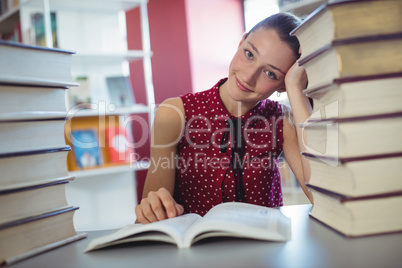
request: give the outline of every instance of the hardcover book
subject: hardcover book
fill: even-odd
[[[11,264],[18,261],[35,255],[77,240],[86,237],[85,233],[81,234],[77,234],[73,225],[73,215],[77,207],[63,208],[39,215],[1,224],[0,225],[0,265]]]
[[[71,141],[76,162],[77,166],[81,168],[89,168],[99,166],[103,164],[103,159],[101,151],[99,146],[97,133],[95,129],[82,129],[78,130],[71,130]]]
[[[311,188],[314,200],[314,204],[310,214],[314,218],[340,233],[348,237],[356,237],[380,234],[398,232],[402,231],[402,214],[399,212],[402,205],[402,192],[397,193],[355,198],[335,194],[317,187]]]
[[[65,116],[67,116],[66,103],[65,105],[67,87],[55,87],[35,86],[11,84],[5,84],[0,82],[0,92],[1,96],[0,101],[0,115],[4,117],[9,116],[16,113],[37,111],[38,112],[64,112]]]
[[[75,178],[72,176],[68,179],[60,179],[57,181],[50,182],[46,184],[22,187],[6,188],[0,188],[0,203],[3,204],[0,208],[0,225],[5,223],[38,215],[54,210],[56,208],[67,207],[68,205],[65,192],[66,184]]]
[[[355,77],[343,80],[339,80],[329,85],[316,88],[310,88],[303,91],[306,96],[313,99],[313,112],[311,116],[312,119],[327,119],[333,117],[345,118],[350,117],[362,116],[393,113],[402,111],[402,107],[401,103],[402,97],[402,92],[401,88],[402,82],[402,72],[400,73],[388,74],[380,76],[359,77]]]
[[[343,158],[331,159],[328,157],[315,155],[304,152],[301,154],[309,159],[311,175],[307,185],[313,187],[317,187],[342,195],[352,197],[375,195],[398,192],[402,192],[402,181],[400,178],[402,163],[402,152],[390,154],[376,155],[352,158]]]
[[[66,143],[64,137],[65,117],[60,117],[60,113],[33,112],[31,113],[23,113],[13,114],[13,116],[4,116],[0,115],[0,131],[1,135],[0,144],[0,155],[21,152],[25,152],[38,150],[51,149],[65,147]],[[61,116],[65,116],[65,112],[61,112]]]
[[[179,248],[189,248],[195,243],[201,240],[212,237],[233,237],[271,241],[284,242],[291,239],[291,220],[282,214],[278,208],[271,208],[244,203],[229,202],[220,204],[211,209],[207,214],[202,217],[196,214],[188,214],[165,220],[144,225],[140,224],[129,225],[112,234],[92,240],[88,246],[86,252],[118,244],[131,243],[143,241],[157,241],[174,244]]]
[[[375,155],[397,153],[402,152],[402,138],[400,134],[402,131],[402,112],[385,114],[369,116],[353,117],[349,118],[313,119],[308,119],[305,124],[301,125],[304,134],[306,138],[306,151],[313,154],[336,158],[346,158]]]
[[[135,159],[133,156],[134,150],[132,140],[123,127],[117,127],[113,128],[106,128],[106,134],[109,156],[111,163],[127,163]]]
[[[23,62],[23,64],[0,64],[0,81],[4,83],[22,84],[48,86],[77,86],[77,84],[73,81],[70,68],[72,56],[74,52],[65,50],[28,45],[0,40],[0,52],[3,62],[13,62],[11,63]]]
[[[365,38],[344,40],[334,43],[327,47],[317,50],[308,56],[300,60],[299,64],[305,68],[308,78],[308,87],[313,88],[328,85],[341,79],[359,76],[363,76],[382,75],[392,73],[398,73],[402,72],[402,50],[398,48],[402,47],[402,31],[395,34],[376,36],[370,36]]]
[[[68,173],[66,163],[67,159],[67,155],[71,150],[70,146],[58,148],[34,151],[15,153],[4,154],[0,155],[0,169],[1,173],[0,188],[5,189],[20,187],[24,187],[45,184],[63,179],[67,179],[71,177]]]
[[[377,36],[397,33],[401,31],[402,19],[400,12],[402,8],[402,1],[396,0],[344,0],[340,1],[331,1],[321,6],[304,19],[302,23],[290,33],[298,38],[302,48],[302,59],[308,56],[321,48],[332,45],[340,40],[362,38],[369,36]]]

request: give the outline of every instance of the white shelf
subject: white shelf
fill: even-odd
[[[142,170],[145,170],[149,168],[150,163],[146,161],[139,161],[132,164],[122,165],[110,167],[98,168],[91,169],[79,171],[74,171],[69,173],[69,174],[77,177],[78,178],[93,177],[101,175],[108,175],[120,173],[130,172]]]
[[[39,12],[44,13],[45,34],[47,42],[46,47],[52,47],[51,12],[55,11],[57,16],[57,40],[60,48],[78,52],[72,57],[71,72],[73,76],[85,75],[90,77],[93,104],[91,109],[72,110],[68,112],[67,117],[96,117],[110,115],[127,116],[133,114],[148,114],[151,126],[153,118],[153,107],[155,100],[153,89],[149,27],[147,6],[148,0],[19,0],[20,6],[13,8],[0,16],[0,33],[14,32],[16,23],[20,22],[23,43],[28,44],[32,43],[32,14]],[[69,173],[79,178],[67,186],[66,192],[69,203],[76,205],[81,208],[74,217],[74,223],[78,230],[82,228],[113,228],[133,222],[136,199],[136,176],[135,171],[148,169],[151,163],[144,161],[140,161],[131,164],[119,165],[76,171]],[[139,104],[128,107],[115,108],[103,100],[108,100],[107,87],[105,78],[111,76],[127,76],[129,72],[129,63],[138,60],[142,60],[143,64],[145,88],[147,99],[147,105]],[[134,8],[139,8],[140,14],[139,23],[141,31],[142,50],[128,50],[125,12]]]
[[[103,112],[96,109],[88,109],[74,110],[70,110],[67,116],[71,118],[78,117],[86,117],[99,116],[120,115],[138,114],[143,113],[149,113],[150,109],[151,108],[147,106],[142,104],[138,104],[128,107],[120,107],[112,111],[107,111]]]
[[[113,64],[120,63],[124,61],[132,62],[137,60],[142,59],[147,56],[153,56],[149,55],[144,52],[140,50],[131,50],[124,53],[108,53],[110,52],[93,54],[87,53],[77,53],[73,56],[72,60],[72,64],[82,65],[83,64]]]
[[[99,11],[106,12],[115,12],[123,10],[126,11],[139,6],[142,3],[147,3],[147,0],[49,0],[49,5],[52,10],[68,10],[88,12],[95,12]],[[29,0],[28,2],[29,6],[34,7],[43,7],[43,0]]]

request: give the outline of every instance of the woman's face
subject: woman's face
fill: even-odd
[[[228,93],[231,98],[236,101],[255,103],[267,98],[277,90],[284,91],[284,80],[286,73],[294,63],[296,59],[291,49],[285,42],[281,41],[276,31],[271,29],[259,28],[242,39],[229,67],[228,89]]]

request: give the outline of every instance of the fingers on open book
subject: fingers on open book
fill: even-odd
[[[176,203],[169,191],[163,188],[162,188],[157,191],[153,191],[149,192],[147,197],[142,199],[140,204],[136,207],[137,222],[145,224],[146,223],[154,222],[166,219],[175,217],[183,214],[184,210],[183,206]]]

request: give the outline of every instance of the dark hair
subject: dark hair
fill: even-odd
[[[291,13],[281,12],[270,16],[256,24],[246,35],[246,37],[252,32],[262,27],[266,29],[272,29],[276,31],[282,41],[286,43],[291,49],[296,57],[296,58],[300,58],[299,49],[300,45],[298,39],[294,36],[290,36],[290,32],[294,29],[301,23],[300,19]]]

